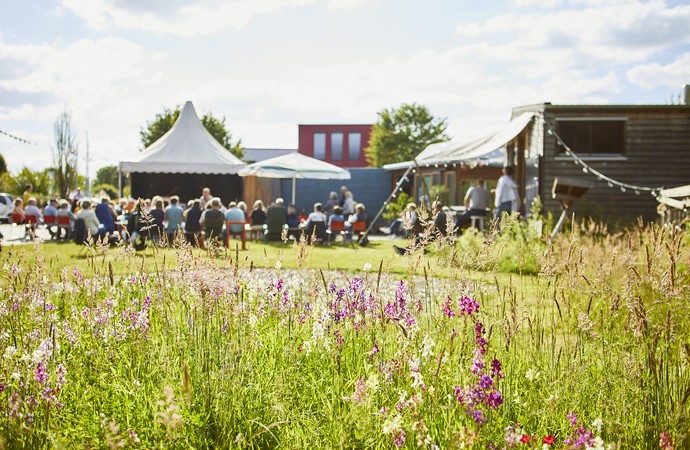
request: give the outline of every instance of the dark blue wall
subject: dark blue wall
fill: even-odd
[[[296,181],[296,207],[298,212],[303,209],[308,213],[312,211],[314,203],[319,202],[325,204],[328,200],[330,191],[339,192],[340,187],[344,185],[352,192],[355,202],[362,202],[366,207],[368,215],[372,218],[379,210],[391,191],[391,173],[385,170],[377,168],[350,168],[351,180],[314,180],[304,179]],[[292,199],[292,179],[281,179],[281,194],[287,204]]]

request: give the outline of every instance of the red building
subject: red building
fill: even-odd
[[[369,167],[363,150],[368,146],[372,125],[299,125],[299,133],[298,152],[344,168]]]

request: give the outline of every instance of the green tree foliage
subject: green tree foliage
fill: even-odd
[[[385,109],[379,113],[379,120],[373,127],[368,147],[364,150],[368,161],[373,167],[380,167],[386,164],[406,161],[412,159],[430,144],[447,141],[451,138],[445,134],[447,126],[446,119],[434,118],[424,106],[413,103],[411,104],[404,104],[398,109]]]
[[[1,175],[8,172],[7,165],[6,161],[3,155],[0,154],[0,175]]]
[[[240,139],[233,143],[232,135],[226,127],[225,118],[219,119],[208,113],[201,117],[201,121],[206,129],[220,144],[234,155],[241,159],[245,157],[245,151]],[[140,133],[143,148],[147,147],[156,141],[172,128],[180,113],[180,107],[178,106],[173,110],[165,108],[163,113],[157,114],[155,119],[151,122],[148,122],[146,126],[141,128]]]
[[[77,156],[78,148],[71,124],[71,114],[67,111],[63,111],[54,124],[54,130],[55,146],[53,150],[53,167],[51,168],[54,178],[56,191],[61,197],[66,198],[71,190],[79,186],[79,178],[77,170]]]
[[[118,186],[118,169],[116,165],[109,165],[101,168],[96,172],[96,176],[93,182],[94,185],[108,184],[114,186]]]

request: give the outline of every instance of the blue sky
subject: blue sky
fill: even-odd
[[[199,114],[210,112],[225,119],[230,131],[248,147],[296,148],[298,123],[375,123],[378,111],[412,101],[425,105],[434,115],[447,118],[449,134],[459,142],[475,138],[506,123],[514,106],[535,103],[677,103],[682,85],[690,82],[690,3],[681,1],[515,0],[475,2],[456,0],[40,0],[23,2],[3,0],[0,22],[0,130],[39,144],[28,146],[0,134],[0,150],[13,172],[25,165],[37,170],[51,165],[52,125],[61,110],[70,109],[81,150],[80,171],[85,171],[86,134],[88,130],[92,176],[98,167],[140,157],[139,130],[159,112],[192,99]]]

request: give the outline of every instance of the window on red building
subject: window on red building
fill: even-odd
[[[348,160],[360,160],[361,140],[361,133],[357,132],[352,132],[348,134]]]
[[[331,133],[331,160],[338,161],[342,160],[343,152],[343,133],[337,132],[333,132],[335,133]]]
[[[314,153],[314,158],[322,160],[326,159],[326,134],[321,132],[317,132],[313,134],[314,143],[313,149]]]

